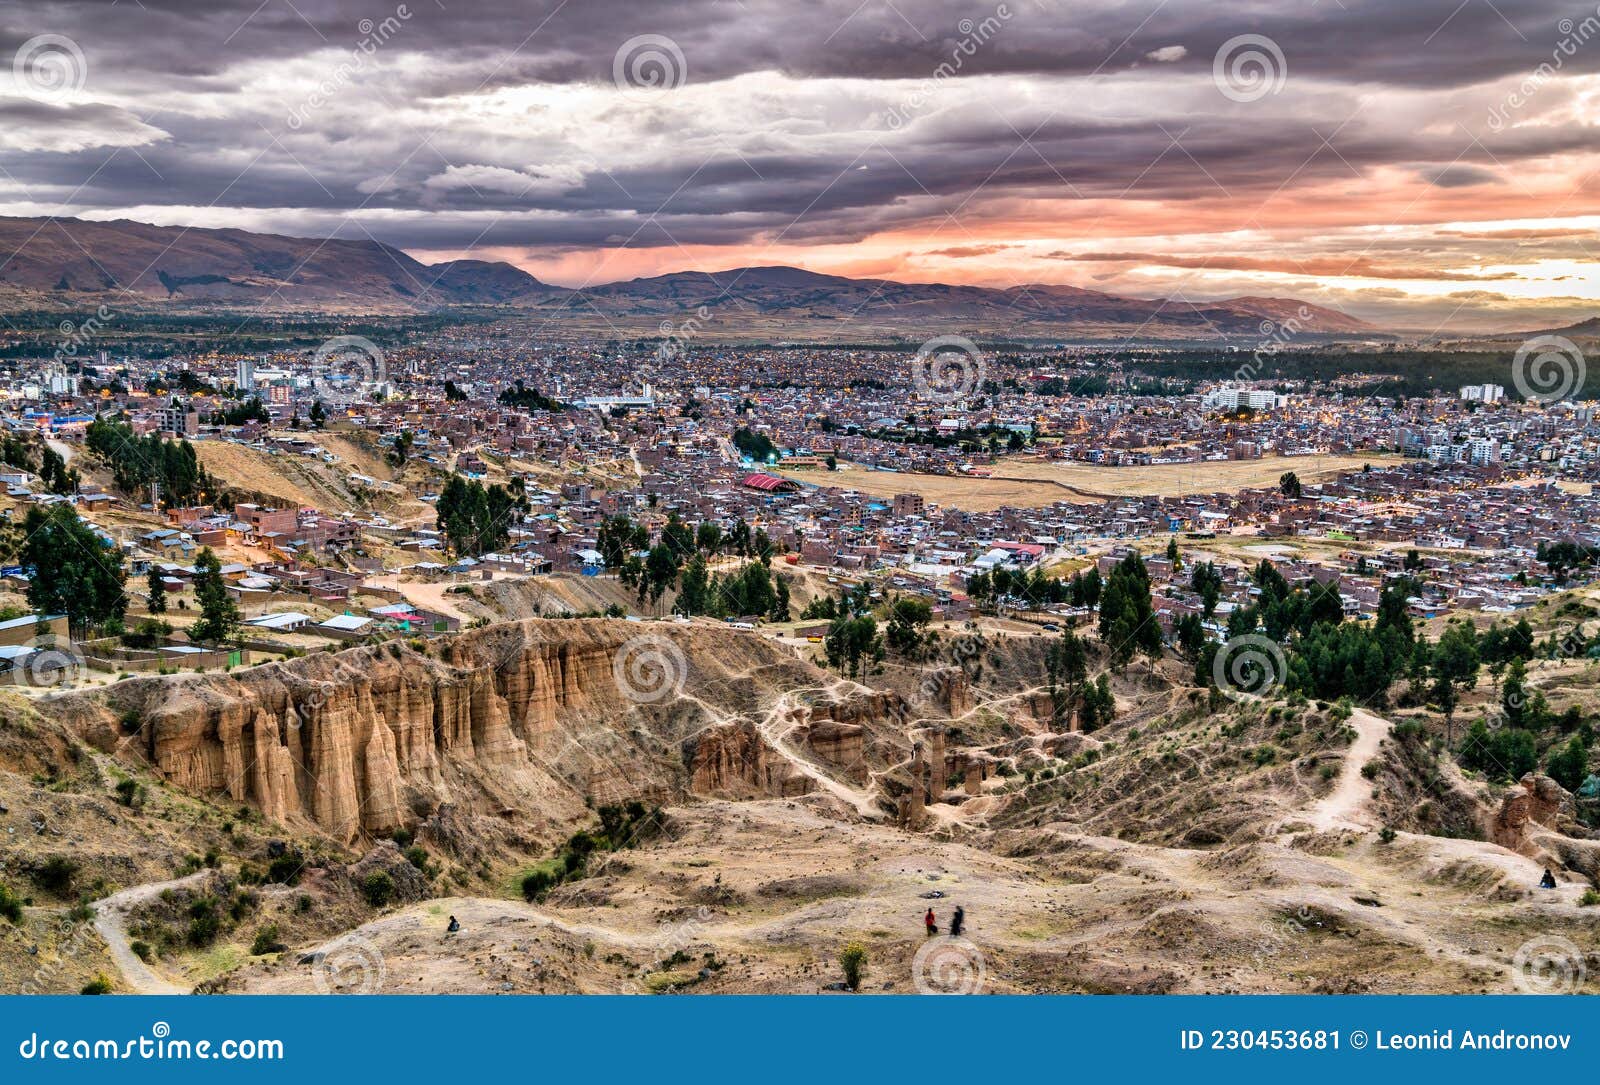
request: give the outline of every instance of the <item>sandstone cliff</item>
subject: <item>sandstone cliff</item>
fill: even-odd
[[[729,795],[797,794],[806,787],[745,721],[762,714],[782,690],[829,684],[818,670],[758,635],[705,627],[598,620],[535,620],[488,627],[418,650],[402,643],[358,648],[222,674],[129,679],[103,692],[59,698],[54,711],[100,748],[146,759],[177,788],[256,805],[272,820],[311,824],[343,843],[424,825],[450,803],[478,818],[522,825],[534,834],[585,816],[585,804],[635,798],[670,801],[689,789]],[[816,760],[845,768],[861,761],[865,727],[897,728],[895,697],[864,695],[811,706]]]

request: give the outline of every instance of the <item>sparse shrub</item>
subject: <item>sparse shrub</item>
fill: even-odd
[[[1392,843],[1396,838],[1397,834],[1395,830],[1387,826],[1383,826],[1379,832],[1379,839],[1381,843],[1386,845]]]
[[[387,905],[393,898],[395,890],[393,879],[384,871],[373,871],[364,878],[361,884],[362,894],[372,908],[381,908]]]
[[[295,885],[305,864],[302,856],[294,852],[287,852],[272,859],[269,864],[266,879],[269,882],[288,885]]]
[[[80,995],[103,995],[111,993],[112,985],[109,979],[103,974],[97,974],[95,978],[81,988]]]
[[[148,963],[151,959],[153,955],[153,950],[150,944],[141,940],[133,940],[130,944],[131,951],[142,961]]]
[[[65,896],[70,893],[73,881],[79,869],[76,862],[64,856],[52,856],[36,871],[35,878],[41,887],[57,896]]]
[[[1600,905],[1600,892],[1591,887],[1586,889],[1578,901],[1579,905],[1583,907],[1588,907]]]
[[[126,807],[133,807],[138,799],[140,787],[136,780],[130,778],[119,781],[114,788],[117,795],[117,801]]]
[[[860,941],[851,941],[842,950],[839,957],[839,963],[844,973],[846,986],[852,991],[858,991],[867,963],[867,949]]]
[[[1361,775],[1368,780],[1376,779],[1384,765],[1382,759],[1373,759],[1365,763],[1361,770]]]
[[[1421,723],[1416,720],[1407,720],[1393,725],[1391,732],[1392,737],[1397,741],[1402,743],[1415,740],[1422,740],[1425,736],[1425,732]]]
[[[405,858],[417,869],[425,872],[427,868],[428,853],[420,846],[412,846],[404,849]]]
[[[544,895],[556,884],[555,876],[544,870],[536,870],[522,878],[521,887],[524,898],[530,902],[537,902],[543,899]]]
[[[275,924],[269,924],[257,930],[253,940],[250,951],[251,955],[258,956],[278,952],[282,952],[285,947],[279,942],[279,927]]]
[[[1329,764],[1325,764],[1319,770],[1319,776],[1324,781],[1332,781],[1337,774],[1338,770],[1336,766]]]
[[[1256,766],[1260,767],[1273,763],[1277,756],[1277,751],[1272,745],[1263,745],[1256,748],[1253,752],[1253,759]]]
[[[306,894],[302,894],[297,897],[295,905],[295,909],[298,914],[305,914],[310,912],[313,904],[312,898]]]
[[[187,934],[189,942],[196,947],[203,947],[211,944],[220,932],[220,921],[212,911],[192,917],[190,922]]]
[[[0,883],[0,915],[14,925],[19,925],[22,920],[22,901],[6,886]]]
[[[236,922],[240,921],[244,916],[257,909],[260,903],[260,896],[252,891],[245,891],[237,894],[232,901],[229,910],[231,918]]]

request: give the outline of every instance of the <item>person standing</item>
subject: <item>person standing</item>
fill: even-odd
[[[964,923],[964,909],[958,905],[954,911],[951,923],[950,933],[953,938],[961,935]]]
[[[930,906],[925,915],[924,920],[927,936],[931,938],[937,934],[938,928],[936,918],[934,912]]]

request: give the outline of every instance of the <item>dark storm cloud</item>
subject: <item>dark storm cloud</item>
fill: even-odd
[[[439,7],[433,0],[408,0],[411,28],[435,56],[487,59],[479,78],[493,82],[609,80],[616,49],[626,37],[645,33],[668,35],[682,48],[695,78],[719,79],[754,70],[777,70],[805,77],[920,78],[950,58],[953,45],[975,37],[988,40],[963,62],[962,73],[1088,74],[1150,65],[1146,53],[1181,44],[1188,54],[1170,67],[1208,71],[1219,46],[1240,33],[1264,33],[1280,45],[1293,71],[1331,80],[1439,87],[1526,71],[1551,56],[1562,18],[1589,16],[1594,9],[1553,0],[1490,4],[1483,0],[1351,0],[1331,5],[1258,2],[1136,4],[1055,0],[925,0],[891,5],[883,0],[712,0],[643,4],[634,0],[488,1]],[[140,3],[86,0],[31,5],[0,22],[0,49],[9,50],[43,30],[73,35],[94,61],[110,61],[120,73],[143,72],[183,78],[223,72],[239,56],[282,58],[358,39],[362,20],[382,20],[396,9],[388,0],[215,0],[144,0]],[[1567,61],[1575,71],[1595,71],[1597,59],[1580,53]]]
[[[1552,55],[1559,19],[1586,13],[1550,0],[1491,5],[1484,0],[1345,0],[1341,3],[1070,3],[1054,0],[885,2],[881,0],[704,0],[656,4],[602,0],[452,3],[442,8],[433,0],[211,0],[93,0],[0,8],[0,60],[41,32],[70,36],[87,57],[86,100],[67,105],[0,96],[0,127],[30,132],[71,114],[72,139],[0,142],[10,201],[80,210],[219,207],[257,213],[248,223],[288,233],[365,236],[412,248],[724,245],[759,240],[836,243],[949,215],[980,221],[1006,199],[1067,201],[1132,197],[1170,201],[1271,198],[1288,185],[1360,181],[1367,171],[1394,165],[1440,189],[1496,185],[1498,164],[1589,149],[1588,131],[1556,125],[1497,132],[1491,148],[1448,126],[1394,121],[1362,100],[1389,87],[1448,95],[1503,76],[1523,76]],[[594,127],[529,142],[520,131],[544,120],[558,90],[612,86],[614,57],[629,37],[662,34],[681,50],[690,89],[755,72],[778,72],[827,90],[788,114],[755,104],[711,134],[655,103],[619,99]],[[1251,104],[1228,100],[1210,82],[1215,53],[1239,34],[1268,35],[1283,55],[1290,93]],[[884,122],[885,105],[860,103],[893,79],[927,82],[944,66],[942,87],[996,84],[995,96],[940,115],[908,110],[902,126]],[[526,116],[489,133],[456,103],[480,90],[534,91]],[[607,129],[683,127],[682,137],[645,161],[603,143]],[[338,65],[388,21],[393,24],[361,94],[336,86]],[[1564,60],[1564,74],[1597,70],[1600,46]],[[806,139],[804,125],[837,129],[863,138]],[[1494,101],[1472,102],[1469,129]],[[1021,76],[1038,100],[1015,94]]]

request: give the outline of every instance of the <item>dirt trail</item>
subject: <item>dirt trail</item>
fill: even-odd
[[[93,926],[103,940],[129,987],[139,994],[188,994],[191,989],[163,978],[133,952],[126,928],[126,912],[154,899],[167,889],[179,889],[198,884],[210,877],[211,871],[202,871],[182,878],[132,887],[95,902]]]
[[[1326,831],[1339,826],[1371,827],[1372,820],[1365,808],[1372,786],[1361,774],[1361,769],[1378,754],[1382,740],[1390,732],[1391,722],[1362,708],[1355,708],[1348,722],[1357,731],[1357,738],[1346,751],[1339,779],[1333,790],[1307,812],[1307,817],[1318,830]]]
[[[853,806],[865,820],[880,822],[885,816],[868,793],[836,779],[824,768],[814,762],[787,741],[797,724],[796,698],[807,694],[827,691],[832,697],[839,698],[842,687],[852,687],[852,683],[839,679],[827,687],[820,686],[791,690],[781,695],[757,727],[763,738],[798,770],[830,793]]]

